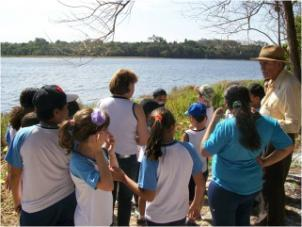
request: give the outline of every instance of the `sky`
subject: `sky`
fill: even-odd
[[[185,39],[193,40],[206,39],[227,39],[228,37],[220,35],[209,30],[201,29],[200,22],[197,22],[188,16],[189,0],[135,0],[131,14],[118,24],[116,31],[114,40],[128,42],[145,41],[153,35],[162,37],[168,41],[174,41],[181,42]],[[86,37],[78,30],[71,28],[69,24],[57,22],[61,19],[65,17],[70,11],[56,0],[1,0],[0,5],[0,26],[1,30],[0,37],[0,42],[25,42],[33,40],[37,37],[44,38],[50,42],[53,42],[57,40],[72,41],[84,40]],[[246,34],[237,34],[228,38],[231,39],[243,41],[247,40]],[[253,40],[269,41],[259,34],[254,34]],[[63,1],[68,4],[68,0]],[[87,2],[91,0],[84,0]]]

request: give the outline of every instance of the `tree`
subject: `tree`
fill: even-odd
[[[293,72],[300,82],[301,80],[301,68],[299,54],[300,51],[297,40],[297,35],[295,31],[295,25],[294,14],[300,15],[301,11],[301,6],[299,2],[293,3],[290,1],[268,1],[264,0],[260,1],[253,1],[249,0],[245,1],[219,0],[208,2],[200,1],[190,2],[190,16],[194,19],[203,23],[203,28],[212,28],[213,31],[225,35],[229,36],[235,33],[246,32],[249,39],[251,32],[256,32],[265,36],[271,43],[281,45],[286,42],[289,46],[289,54],[293,67]]]

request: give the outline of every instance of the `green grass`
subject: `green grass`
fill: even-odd
[[[185,130],[189,128],[189,120],[184,114],[190,104],[197,101],[197,94],[193,86],[185,86],[187,87],[174,88],[168,96],[168,100],[166,106],[174,115],[177,123],[176,128],[176,139],[180,139]],[[212,85],[215,93],[213,100],[213,104],[214,108],[224,105],[224,100],[223,95],[226,88],[232,84],[240,84],[246,86],[253,82],[264,84],[262,81],[255,81],[247,80],[245,81],[231,81],[233,82],[226,81],[222,81],[218,83]],[[5,146],[5,140],[4,136],[9,120],[8,114],[1,114],[1,136],[2,158],[6,151],[3,149]],[[88,105],[83,105],[83,107],[89,107],[93,108],[95,105],[95,103]]]

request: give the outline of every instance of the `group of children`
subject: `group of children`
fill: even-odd
[[[27,89],[22,93],[20,98],[22,107],[14,108],[11,113],[9,129],[6,136],[9,149],[6,159],[10,167],[8,184],[13,194],[15,210],[20,212],[20,225],[97,225],[108,226],[113,223],[114,198],[112,192],[114,188],[114,181],[120,182],[138,196],[138,206],[140,215],[138,219],[138,224],[158,225],[195,225],[194,220],[199,218],[206,186],[205,184],[209,175],[207,158],[201,154],[200,149],[201,142],[214,112],[212,101],[214,94],[213,89],[207,85],[197,88],[198,98],[197,102],[190,105],[185,113],[188,117],[192,126],[184,132],[182,141],[175,140],[176,121],[172,113],[164,106],[167,99],[167,94],[163,89],[155,90],[153,99],[146,99],[141,102],[149,134],[147,143],[140,146],[135,150],[140,167],[137,179],[131,179],[119,165],[120,155],[116,155],[116,142],[108,127],[112,124],[112,116],[102,109],[80,108],[75,101],[78,97],[74,95],[66,95],[58,85],[48,85],[38,89]],[[265,94],[260,84],[253,84],[250,89],[251,106],[255,112],[259,109],[261,99]],[[29,123],[27,119],[36,119]]]

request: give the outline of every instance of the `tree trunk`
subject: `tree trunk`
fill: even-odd
[[[290,1],[282,1],[284,8],[286,21],[287,41],[288,39],[289,51],[290,59],[293,66],[293,72],[300,82],[301,82],[301,68],[299,54],[297,38],[296,33],[294,18],[292,2]]]

